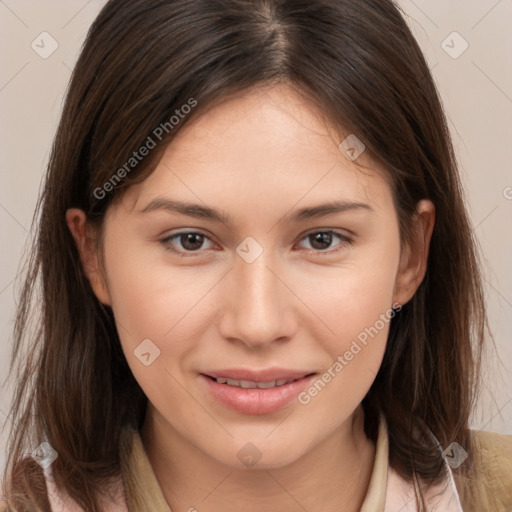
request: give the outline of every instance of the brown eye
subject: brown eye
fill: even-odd
[[[321,250],[329,248],[332,242],[332,232],[319,232],[321,233],[316,233],[309,236],[310,241],[313,248]]]
[[[310,233],[303,238],[303,240],[308,240],[312,250],[319,253],[324,252],[328,254],[336,252],[351,244],[351,240],[347,237],[339,233],[332,231],[318,231]],[[331,247],[333,242],[337,237],[340,241],[340,243],[336,245],[334,250],[325,251]]]
[[[204,236],[198,233],[188,233],[179,235],[179,239],[184,249],[193,251],[199,249],[202,245],[204,240]]]
[[[167,237],[161,241],[166,249],[184,256],[188,255],[185,253],[201,252],[205,240],[211,240],[205,235],[198,232],[180,232]]]

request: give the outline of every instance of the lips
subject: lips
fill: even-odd
[[[201,374],[202,379],[215,399],[228,408],[247,414],[266,414],[278,411],[289,403],[304,389],[315,373],[278,368],[264,370],[230,369],[215,371],[211,371]]]
[[[204,372],[204,374],[215,379],[218,378],[224,378],[238,381],[267,382],[283,380],[288,381],[296,380],[304,377],[314,372],[276,368],[270,368],[268,369],[257,370],[249,369],[228,369],[216,371],[215,370]]]
[[[269,389],[277,386],[281,386],[299,379],[282,379],[270,381],[266,382],[266,381],[259,382],[255,381],[243,380],[238,380],[220,377],[215,379],[217,383],[221,384],[225,384],[236,387],[240,387],[246,389]]]

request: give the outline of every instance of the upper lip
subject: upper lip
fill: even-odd
[[[203,374],[213,378],[226,378],[240,381],[242,380],[256,382],[270,382],[280,380],[297,380],[315,372],[280,368],[271,368],[258,370],[238,368],[231,368],[233,369],[213,370],[205,372]]]

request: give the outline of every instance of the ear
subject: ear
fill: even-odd
[[[98,300],[106,305],[111,305],[111,300],[109,292],[100,270],[97,247],[97,234],[93,227],[88,223],[85,212],[77,208],[71,208],[66,211],[66,222],[74,239],[80,257],[81,263],[85,273]]]
[[[415,215],[413,220],[411,240],[404,246],[401,253],[399,267],[395,283],[394,298],[394,302],[405,304],[413,297],[424,278],[426,272],[427,266],[430,243],[435,222],[435,207],[430,200],[423,200],[418,203]]]

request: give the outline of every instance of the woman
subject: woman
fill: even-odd
[[[5,510],[186,510],[191,511],[270,510],[350,511],[441,510],[511,510],[511,438],[495,434],[471,432],[468,423],[478,385],[486,319],[478,263],[445,116],[423,55],[393,2],[380,0],[202,0],[109,0],[92,26],[75,69],[52,152],[40,207],[39,230],[17,316],[13,363],[18,372],[7,470],[4,476]],[[39,330],[28,332],[39,278],[43,309]],[[21,357],[24,342],[29,344],[30,357]]]

